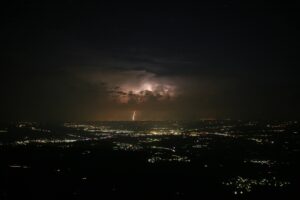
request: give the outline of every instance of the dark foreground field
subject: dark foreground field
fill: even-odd
[[[300,144],[299,125],[297,121],[277,122],[219,121],[202,121],[200,122],[105,122],[83,123],[44,124],[28,122],[5,124],[1,124],[0,131],[0,199],[172,199],[292,199],[298,199],[298,192],[300,184]]]

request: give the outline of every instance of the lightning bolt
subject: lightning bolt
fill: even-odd
[[[132,117],[132,121],[135,121],[136,110],[135,112],[134,110]]]

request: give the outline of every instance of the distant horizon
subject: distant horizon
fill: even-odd
[[[216,119],[194,119],[168,120],[134,120],[136,121],[128,120],[48,120],[50,121],[42,120],[18,120],[4,121],[0,121],[0,123],[49,123],[85,123],[104,122],[126,122],[130,123],[147,122],[192,122],[211,121],[228,121],[255,122],[264,122],[268,121],[273,122],[271,121],[278,122],[292,122],[299,123],[300,119],[233,119],[220,118]]]

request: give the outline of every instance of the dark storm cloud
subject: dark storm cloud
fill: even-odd
[[[133,110],[137,110],[139,119],[191,119],[219,117],[246,118],[288,118],[299,117],[299,90],[298,71],[299,24],[296,19],[298,14],[296,7],[291,4],[283,4],[246,1],[242,3],[237,1],[225,2],[202,1],[198,4],[194,3],[151,4],[143,3],[135,4],[97,3],[78,1],[70,1],[62,3],[47,2],[21,1],[21,3],[7,5],[3,18],[1,37],[1,105],[2,118],[24,119],[79,119],[127,120]]]
[[[42,120],[60,120],[68,118],[71,119],[88,119],[87,114],[91,116],[95,115],[94,110],[95,107],[100,107],[105,101],[104,94],[105,96],[105,84],[93,85],[78,79],[72,75],[63,73],[64,72],[46,73],[41,72],[39,73],[31,74],[21,73],[5,74],[9,80],[2,82],[1,80],[2,101],[1,108],[3,116],[4,116],[13,120],[19,119],[24,120],[28,119],[35,120],[39,119]]]

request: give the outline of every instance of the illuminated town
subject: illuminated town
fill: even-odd
[[[52,125],[27,122],[22,122],[6,125],[2,125],[0,137],[1,167],[6,173],[1,175],[1,180],[12,187],[13,182],[22,182],[27,181],[21,177],[31,176],[36,177],[40,173],[47,178],[49,176],[54,177],[54,181],[69,183],[68,190],[62,190],[54,186],[54,190],[70,197],[86,196],[88,192],[97,192],[83,187],[76,189],[75,185],[85,185],[92,188],[100,184],[104,193],[121,194],[124,189],[134,193],[136,188],[155,193],[156,187],[150,187],[149,183],[154,184],[152,179],[148,181],[147,177],[151,174],[164,184],[166,195],[186,197],[193,195],[197,192],[197,185],[208,188],[207,193],[213,187],[217,191],[228,197],[252,197],[282,194],[287,195],[292,194],[299,183],[298,173],[300,148],[299,125],[297,121],[274,122],[258,121],[204,120],[196,122],[146,122],[141,121],[121,122],[64,123],[60,125]],[[109,176],[116,178],[117,182],[99,183],[96,180]],[[11,191],[1,188],[2,196]],[[144,177],[145,179],[137,181],[138,176]],[[5,157],[8,152],[11,157]],[[21,176],[15,177],[16,172]],[[119,180],[123,177],[129,179]],[[175,185],[180,184],[180,189]],[[209,187],[205,184],[213,184]],[[178,181],[172,180],[177,177]]]

